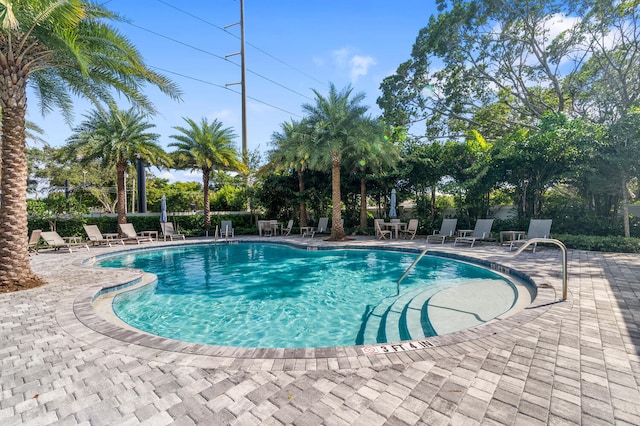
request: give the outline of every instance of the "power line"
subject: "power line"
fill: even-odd
[[[321,81],[316,78],[293,66],[260,48],[252,43],[246,42],[246,44],[267,56],[284,65],[303,75],[308,78],[326,86],[326,83]],[[239,38],[238,36],[228,31],[224,28],[216,25],[200,17],[175,6],[170,4],[163,0],[157,0],[157,1],[182,13],[215,28],[216,28],[232,36],[232,37]]]
[[[237,94],[241,94],[241,93],[228,87],[208,81],[173,71],[150,65],[149,67],[163,72],[168,73],[205,84],[213,86],[230,91]],[[291,112],[282,108],[261,100],[254,97],[248,96],[248,98],[254,101],[259,103],[273,108],[286,113],[297,117],[301,117],[299,114]]]
[[[163,38],[205,54],[209,55],[226,62],[234,65],[240,68],[240,65],[232,61],[229,61],[227,58],[206,50],[181,41],[176,39],[157,32],[132,23],[128,22],[126,23],[134,27],[152,34]],[[269,82],[293,93],[306,99],[313,101],[313,99],[288,87],[273,80],[254,71],[247,69],[248,72],[261,78]]]

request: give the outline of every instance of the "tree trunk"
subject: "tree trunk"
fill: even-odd
[[[2,115],[2,129],[0,174],[2,178],[0,186],[2,195],[0,213],[0,293],[30,288],[45,284],[44,280],[31,271],[27,241],[28,235],[27,206],[26,199],[28,170],[25,149],[26,78],[21,72],[9,72],[5,69],[5,73],[0,84]]]
[[[300,220],[299,221],[300,227],[307,227],[307,217],[306,204],[303,198],[300,202],[299,207]],[[303,176],[303,170],[297,170],[299,185],[299,191],[301,195],[304,194],[305,186]]]
[[[346,235],[343,228],[341,218],[341,202],[340,179],[340,160],[337,153],[332,152],[332,216],[331,233],[329,241],[340,241],[345,239]]]
[[[624,236],[628,238],[630,235],[629,207],[629,195],[627,185],[626,178],[623,174],[622,179],[622,210],[624,230]]]
[[[367,210],[366,187],[366,181],[363,177],[360,181],[360,231],[364,234],[367,227]]]
[[[436,206],[436,192],[437,188],[436,185],[432,185],[434,186],[431,186],[431,214],[432,218],[435,218]]]
[[[117,218],[118,224],[123,224],[127,223],[126,210],[126,189],[125,185],[126,163],[127,162],[120,158],[116,164],[117,180]]]
[[[210,229],[211,225],[210,208],[210,193],[209,189],[210,169],[206,168],[202,168],[204,192],[204,205],[203,210],[204,212],[205,230],[207,234]]]

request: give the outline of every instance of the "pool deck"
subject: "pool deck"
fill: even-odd
[[[530,307],[513,316],[465,331],[404,344],[310,349],[249,349],[199,345],[167,340],[111,324],[90,304],[98,289],[140,278],[140,271],[99,269],[83,263],[84,259],[104,253],[123,250],[123,246],[97,247],[72,253],[47,251],[32,256],[32,268],[50,282],[46,286],[21,292],[0,294],[0,424],[128,425],[133,424],[341,425],[536,424],[640,424],[640,255],[568,251],[569,299],[561,301],[561,251],[547,246],[512,257],[506,248],[488,244],[452,248],[451,242],[442,249],[528,274],[538,287],[539,296]],[[346,245],[423,249],[424,239],[383,241],[357,237]],[[312,239],[296,237],[264,237],[259,241],[288,241],[313,247],[334,246],[317,236]],[[139,247],[155,247],[171,243],[153,242]]]

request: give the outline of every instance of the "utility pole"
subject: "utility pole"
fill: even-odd
[[[246,62],[245,47],[244,12],[244,0],[240,0],[240,19],[239,23],[230,24],[225,27],[226,28],[236,25],[240,25],[240,32],[241,46],[240,51],[232,54],[226,55],[226,57],[234,56],[239,54],[241,57],[241,79],[240,83],[230,83],[225,85],[227,86],[239,84],[241,85],[241,92],[242,132],[242,161],[248,171],[249,165],[247,127],[246,98]],[[245,177],[245,185],[249,188],[249,174],[247,173]],[[247,211],[251,211],[250,199],[247,199]]]
[[[225,57],[229,57],[237,55],[241,56],[241,82],[229,83],[224,86],[227,86],[240,84],[241,88],[242,106],[241,104],[242,118],[242,155],[243,163],[248,166],[248,154],[247,131],[246,99],[246,69],[245,46],[244,15],[244,0],[240,0],[240,21],[237,23],[231,24],[224,27],[225,29],[236,25],[240,25],[241,39],[241,45],[240,52],[238,52],[226,55]]]

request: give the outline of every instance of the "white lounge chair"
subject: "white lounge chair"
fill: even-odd
[[[38,229],[32,231],[28,240],[28,251],[30,252],[34,251],[37,255],[41,236],[42,230]]]
[[[400,229],[400,236],[404,238],[410,238],[408,239],[412,240],[415,238],[419,224],[418,219],[410,219],[408,224],[406,228],[404,229]]]
[[[41,235],[42,239],[44,239],[48,246],[56,250],[63,248],[66,248],[72,254],[72,247],[85,247],[89,252],[89,248],[87,244],[83,242],[77,242],[65,241],[57,232],[53,231],[46,232],[42,232]]]
[[[529,240],[535,238],[542,238],[546,239],[550,238],[550,231],[552,223],[552,219],[531,219],[527,233],[525,239],[514,240],[510,242],[510,246],[509,250],[511,251],[515,245],[524,244]],[[537,246],[537,241],[533,246],[533,252],[535,253]]]
[[[319,219],[318,224],[316,229],[311,229],[313,228],[308,229],[303,235],[304,238],[304,236],[308,236],[312,238],[318,233],[318,234],[323,233],[327,233],[328,221],[328,217],[324,217]]]
[[[467,236],[461,236],[456,238],[454,242],[455,247],[459,242],[470,243],[472,248],[476,241],[483,240],[490,238],[493,219],[479,219],[476,223],[475,227],[471,235]]]
[[[457,224],[457,219],[443,219],[440,230],[436,232],[435,230],[432,235],[428,235],[426,241],[428,244],[432,240],[439,240],[441,244],[445,244],[444,243],[447,237],[452,237],[455,233],[456,228]]]
[[[220,238],[224,237],[225,239],[230,238],[228,237],[234,238],[234,229],[232,225],[232,221],[228,220],[223,220],[222,222],[221,220],[220,231]]]
[[[144,232],[137,233],[132,223],[126,223],[124,224],[119,224],[120,232],[125,236],[124,241],[134,241],[139,244],[142,242],[153,242],[152,236],[144,235]]]
[[[123,239],[117,237],[117,234],[103,234],[100,230],[97,225],[82,225],[88,237],[88,240],[92,242],[93,245],[102,245],[102,244],[110,246],[112,242],[118,243],[123,245],[125,244]]]
[[[167,237],[172,241],[176,238],[180,238],[184,241],[186,239],[185,235],[176,231],[174,227],[172,222],[161,222],[161,231],[164,241],[166,241]]]

